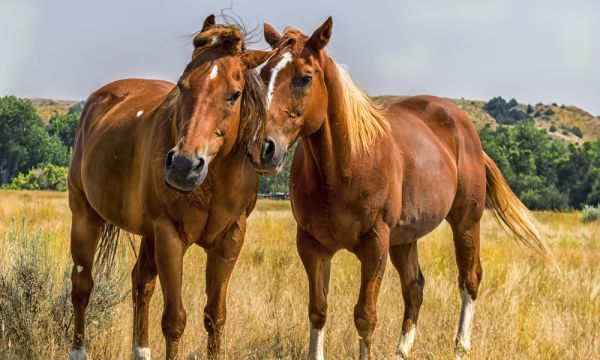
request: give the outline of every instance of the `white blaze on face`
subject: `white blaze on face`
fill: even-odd
[[[270,107],[275,88],[275,82],[278,74],[286,65],[292,61],[292,56],[290,52],[285,52],[280,60],[271,70],[271,77],[269,81],[267,95],[267,109]]]
[[[138,118],[143,115],[144,111],[145,110],[140,110],[136,113],[136,117]]]
[[[310,330],[310,334],[309,349],[308,360],[324,360],[324,329],[314,329],[311,323]]]
[[[457,358],[461,358],[463,354],[468,353],[471,348],[471,332],[474,310],[475,301],[470,296],[466,289],[462,288],[461,291],[461,310],[457,334],[455,342],[455,350]]]
[[[399,356],[404,359],[408,359],[408,356],[412,347],[414,343],[416,332],[416,326],[417,325],[413,324],[408,332],[402,334],[396,351]]]
[[[217,76],[218,72],[218,66],[216,65],[214,65],[211,70],[209,77],[210,79],[214,79]]]
[[[218,37],[215,35],[211,37],[211,45],[213,45],[217,43],[218,41]]]

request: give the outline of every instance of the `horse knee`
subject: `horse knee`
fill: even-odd
[[[74,266],[73,269],[71,278],[72,284],[72,289],[71,296],[73,304],[81,306],[87,306],[89,301],[90,295],[93,288],[93,279],[89,270],[87,271],[83,270],[81,266]]]
[[[176,311],[165,310],[161,321],[162,331],[165,338],[172,339],[179,339],[183,334],[186,324],[186,310],[182,308]]]
[[[206,331],[210,334],[214,334],[219,332],[223,326],[226,320],[226,313],[224,309],[220,311],[216,308],[208,306],[206,306],[204,310],[204,326]]]
[[[316,305],[312,304],[309,307],[309,319],[311,323],[315,329],[322,329],[326,323],[327,317],[327,304]]]
[[[360,336],[364,338],[369,336],[375,328],[377,322],[377,318],[376,309],[369,307],[360,306],[356,305],[354,313],[354,319],[356,328]]]

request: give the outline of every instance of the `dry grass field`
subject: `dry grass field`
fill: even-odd
[[[482,256],[484,276],[476,309],[472,359],[600,359],[600,223],[581,224],[579,213],[536,213],[555,255],[558,269],[520,248],[486,215],[482,228]],[[70,304],[65,305],[70,283],[65,273],[70,271],[69,240],[70,214],[65,193],[0,191],[0,292],[0,315],[4,314],[0,336],[0,359],[66,359],[69,345],[64,331],[70,331]],[[299,359],[306,355],[308,337],[307,302],[307,286],[304,271],[295,250],[295,223],[287,202],[261,201],[250,218],[244,247],[229,285],[228,316],[224,336],[224,354],[226,359]],[[424,299],[413,355],[415,359],[451,359],[459,309],[459,294],[456,283],[457,273],[449,227],[445,224],[420,241],[420,258],[426,281]],[[96,281],[102,289],[92,294],[92,302],[99,310],[89,321],[87,337],[88,353],[92,359],[130,359],[132,319],[128,274],[135,258],[128,241],[122,238],[124,251],[119,257],[121,263],[112,280]],[[328,359],[356,359],[358,342],[352,316],[359,285],[359,262],[349,253],[341,252],[334,257],[329,302],[329,317],[326,326],[325,354]],[[205,303],[204,286],[205,254],[195,246],[186,255],[183,296],[188,315],[188,323],[181,343],[182,359],[203,359],[206,337],[202,324],[202,309]],[[374,354],[377,359],[392,359],[399,335],[403,309],[398,275],[389,263],[378,302],[379,322],[376,329]],[[150,333],[154,358],[162,359],[164,346],[160,326],[162,299],[158,286],[152,302]],[[99,298],[105,294],[126,297],[114,306]]]

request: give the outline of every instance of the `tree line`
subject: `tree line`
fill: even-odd
[[[513,190],[529,208],[555,210],[580,209],[585,205],[595,205],[600,203],[600,141],[586,142],[578,146],[551,139],[545,130],[537,129],[528,116],[506,109],[514,109],[514,104],[496,98],[491,100],[486,109],[491,114],[502,118],[502,122],[513,124],[509,126],[500,126],[495,129],[487,126],[480,130],[480,137],[484,149],[500,168]],[[66,114],[53,116],[47,124],[42,121],[29,101],[12,96],[0,97],[0,186],[11,188],[66,190],[66,173],[72,154],[73,142],[82,107],[79,103]],[[289,173],[293,151],[291,150],[281,175],[273,177],[261,177],[259,192],[288,192]]]

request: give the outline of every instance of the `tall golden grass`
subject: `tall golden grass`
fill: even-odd
[[[482,227],[482,259],[484,275],[476,308],[472,359],[587,359],[600,358],[600,223],[581,224],[579,213],[536,213],[550,244],[559,269],[521,248],[500,230],[486,213]],[[288,202],[260,201],[250,218],[244,246],[229,286],[228,301],[228,317],[224,332],[224,354],[226,359],[296,359],[305,357],[307,348],[307,284],[305,274],[295,248],[295,225]],[[445,224],[419,242],[421,264],[426,281],[424,298],[413,355],[414,359],[446,359],[452,356],[453,343],[459,312],[459,293],[457,287],[457,275],[450,229]],[[56,275],[47,281],[64,282],[64,272],[70,269],[69,241],[70,215],[65,194],[57,193],[0,191],[0,271],[7,271],[5,266],[13,257],[5,240],[9,232],[39,232],[48,251],[38,261],[55,263]],[[334,256],[325,343],[326,359],[354,359],[358,351],[358,339],[353,323],[353,310],[359,287],[359,263],[350,253],[341,252]],[[205,359],[206,336],[203,326],[202,309],[205,303],[204,284],[205,254],[195,246],[186,254],[183,296],[188,315],[187,327],[181,342],[181,354],[184,359]],[[392,358],[399,335],[403,311],[403,306],[398,275],[389,263],[382,287],[378,304],[378,323],[375,334],[374,353],[376,359]],[[102,324],[105,328],[92,328],[86,336],[88,353],[92,359],[130,359],[132,314],[130,300],[125,300],[117,306],[112,317]],[[151,305],[150,333],[153,358],[163,358],[164,346],[160,325],[162,298],[158,286]],[[56,340],[39,350],[39,358],[67,358],[68,342]],[[131,250],[122,259],[121,273],[131,268],[135,260]]]

